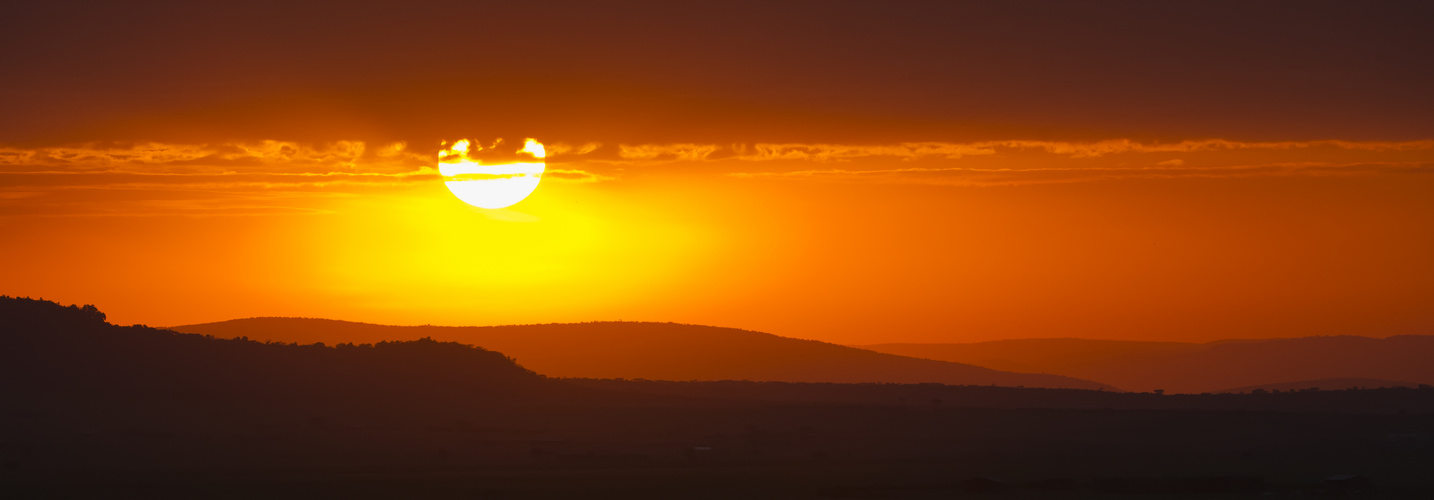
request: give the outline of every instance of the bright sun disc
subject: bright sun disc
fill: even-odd
[[[449,190],[460,200],[473,206],[486,209],[500,209],[516,204],[530,195],[537,188],[545,168],[545,150],[543,145],[534,139],[528,138],[523,147],[515,152],[517,159],[530,161],[490,162],[470,158],[470,154],[485,150],[481,145],[475,145],[466,139],[457,141],[451,148],[439,151],[439,170]],[[502,144],[500,139],[487,149],[492,150]]]

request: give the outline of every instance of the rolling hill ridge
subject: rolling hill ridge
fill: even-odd
[[[1105,384],[1064,376],[1008,372],[964,364],[907,357],[810,340],[802,340],[737,329],[667,323],[617,322],[479,327],[390,326],[321,319],[289,318],[251,318],[212,323],[171,327],[176,331],[232,338],[301,343],[364,343],[425,338],[474,345],[511,355],[520,365],[550,377],[655,379],[660,380],[738,380],[851,383],[931,383],[1046,388],[1113,389]]]
[[[1119,341],[1076,339],[1024,339],[961,344],[883,344],[859,346],[867,349],[894,354],[970,364],[1005,370],[1039,371],[1104,382],[1124,390],[1145,392],[1157,389],[1186,393],[1219,392],[1228,390],[1341,379],[1380,380],[1403,384],[1434,384],[1434,342],[1434,335],[1401,335],[1381,339],[1355,336],[1329,336],[1275,339],[1233,340],[1198,343]]]

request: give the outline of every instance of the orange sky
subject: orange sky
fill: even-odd
[[[1389,4],[1377,10],[1345,5],[1198,3],[1165,5],[1029,3],[889,7],[881,3],[692,4],[555,2],[516,8],[440,3],[413,6],[373,3],[65,8],[42,4],[6,8],[0,66],[7,67],[0,103],[11,117],[0,123],[0,293],[98,305],[114,322],[171,325],[265,315],[325,317],[383,323],[472,325],[624,319],[712,324],[843,343],[944,342],[1054,336],[1162,340],[1434,332],[1434,101],[1434,76],[1419,55],[1434,43],[1416,20],[1429,18],[1427,4]],[[440,140],[536,137],[548,146],[548,172],[532,197],[504,211],[474,210],[451,196],[435,171]]]

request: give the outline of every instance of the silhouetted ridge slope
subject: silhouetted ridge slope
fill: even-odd
[[[1192,393],[1224,391],[1233,388],[1250,388],[1290,381],[1340,379],[1372,379],[1434,384],[1434,337],[1424,335],[1402,335],[1383,339],[1352,336],[1328,336],[1280,339],[1230,340],[1207,343],[1143,342],[1072,339],[1024,339],[962,344],[879,344],[860,347],[882,352],[945,361],[968,363],[1000,369],[1018,369],[1066,375],[1110,383],[1122,389],[1143,392],[1155,389]]]
[[[528,371],[500,353],[457,343],[429,340],[336,346],[265,343],[244,339],[222,339],[139,326],[121,327],[104,322],[104,315],[92,307],[64,307],[49,301],[0,297],[0,383],[9,393],[56,394],[89,393],[114,396],[181,400],[258,399],[369,399],[380,395],[399,401],[429,398],[483,397],[498,400],[525,398],[556,384]]]
[[[289,342],[368,342],[429,337],[481,346],[508,354],[527,367],[545,375],[557,377],[621,378],[675,380],[740,380],[853,383],[877,382],[900,383],[930,383],[1095,389],[1110,388],[1102,384],[1068,377],[1039,374],[1012,373],[974,366],[891,355],[817,341],[796,339],[738,329],[666,323],[610,322],[481,327],[388,326],[330,320],[294,318],[255,318],[173,327],[181,331],[233,338],[243,336]]]

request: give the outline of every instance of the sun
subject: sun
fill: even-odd
[[[457,141],[450,148],[439,151],[439,170],[448,188],[459,200],[476,207],[486,209],[499,209],[511,206],[527,198],[537,188],[545,168],[545,148],[541,143],[529,137],[521,148],[508,155],[498,148],[503,144],[501,138],[487,148],[466,140]]]

